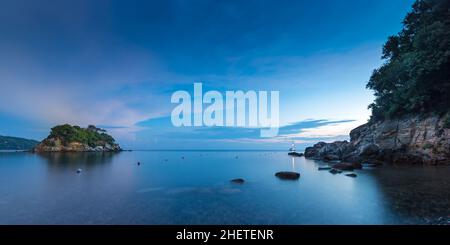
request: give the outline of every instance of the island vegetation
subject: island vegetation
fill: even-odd
[[[78,126],[72,126],[68,124],[63,125],[59,125],[52,128],[49,137],[52,138],[59,138],[62,140],[63,144],[67,144],[71,142],[77,142],[88,145],[94,147],[100,143],[105,144],[109,144],[113,145],[115,142],[114,138],[106,133],[106,130],[97,127],[90,124],[87,128],[82,128]]]
[[[67,124],[66,124],[53,127],[48,137],[39,144],[34,150],[38,152],[71,151],[121,151],[119,145],[115,143],[115,139],[110,135],[106,133],[106,130],[99,128],[93,125],[90,125],[86,128],[82,128],[78,126],[74,126]]]

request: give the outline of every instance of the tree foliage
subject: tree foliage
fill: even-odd
[[[89,146],[93,147],[106,144],[110,144],[111,145],[115,143],[115,141],[113,137],[107,134],[105,130],[96,127],[90,124],[87,128],[82,128],[78,126],[72,126],[68,124],[59,125],[52,128],[50,133],[49,138],[60,138],[63,144],[67,144],[71,142],[78,142],[89,145]]]
[[[403,22],[403,29],[396,35],[389,37],[383,48],[382,58],[386,61],[382,66],[374,71],[366,87],[375,91],[375,101],[368,107],[372,109],[372,120],[382,120],[390,118],[394,118],[413,113],[445,113],[449,111],[450,105],[450,0],[417,0],[412,7],[412,11],[408,13]]]

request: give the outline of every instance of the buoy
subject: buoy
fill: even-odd
[[[79,170],[78,168],[76,172],[78,173],[81,173],[82,169],[80,168]]]
[[[139,162],[137,162],[138,167],[141,163]]]

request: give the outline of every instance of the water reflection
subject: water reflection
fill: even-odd
[[[78,152],[74,153],[70,152],[65,153],[56,152],[52,153],[41,153],[37,155],[46,162],[48,167],[50,171],[66,171],[68,170],[73,171],[79,168],[84,169],[92,169],[101,165],[109,164],[113,162],[114,158],[120,154],[115,152]]]
[[[328,166],[325,162],[292,157],[283,152],[137,152],[119,153],[56,153],[42,154],[18,153],[0,153],[0,224],[383,224],[444,223],[449,214],[450,192],[450,172],[448,167],[404,167],[386,166],[355,171],[357,178],[351,178],[341,174],[334,175],[326,171],[319,171],[318,167]],[[274,176],[275,172],[291,170],[302,174],[300,181],[281,181]],[[239,177],[246,179],[243,185],[233,185],[228,180]],[[75,173],[78,168],[84,169],[80,174]]]
[[[292,161],[291,159],[292,163],[292,171],[295,172],[295,157],[291,157]]]
[[[449,166],[385,166],[368,172],[377,180],[372,183],[378,187],[383,195],[383,199],[390,212],[394,213],[402,223],[411,224],[450,224],[450,184],[449,180],[450,170]]]

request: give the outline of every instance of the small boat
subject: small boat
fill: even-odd
[[[296,157],[301,157],[305,154],[301,153],[296,152],[295,144],[293,142],[291,146],[289,149],[288,155]]]

